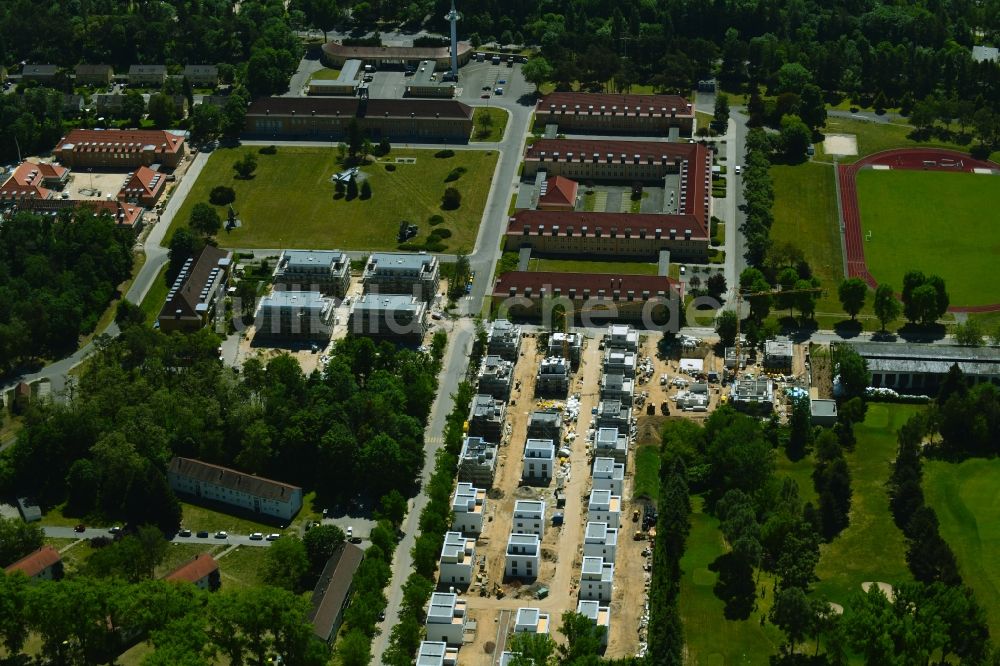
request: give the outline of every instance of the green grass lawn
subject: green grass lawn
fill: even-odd
[[[146,295],[143,299],[141,304],[141,308],[145,315],[147,325],[152,326],[164,304],[170,287],[165,283],[165,275],[170,265],[166,263],[159,272]]]
[[[310,80],[314,79],[321,80],[336,80],[339,76],[342,70],[334,68],[323,68],[313,73],[310,77]]]
[[[498,142],[502,140],[505,132],[505,129],[509,119],[509,114],[505,109],[494,107],[475,107],[473,122],[475,128],[473,134],[474,140],[484,142]],[[490,125],[483,125],[484,118],[489,118]]]
[[[70,538],[44,537],[44,545],[50,546],[58,551],[79,541],[78,539]]]
[[[830,118],[825,127],[824,134],[852,134],[857,136],[859,156],[846,156],[838,158],[841,163],[854,162],[862,156],[893,148],[906,147],[939,147],[968,152],[971,145],[962,146],[946,141],[937,140],[922,142],[915,141],[909,137],[914,127],[896,122],[892,124],[871,122],[846,118]],[[829,157],[824,154],[822,141],[816,144],[816,159],[826,159]],[[990,157],[995,161],[1000,155],[999,150]]]
[[[431,229],[426,220],[435,213],[443,216],[446,222],[434,228],[446,228],[454,234],[445,241],[448,252],[472,251],[498,157],[497,151],[457,150],[452,158],[435,158],[431,150],[395,150],[378,162],[361,167],[374,191],[371,200],[336,198],[330,177],[341,170],[335,149],[279,147],[276,155],[258,155],[258,167],[252,180],[237,180],[231,165],[245,153],[257,153],[257,147],[244,147],[214,151],[172,223],[172,229],[187,223],[194,204],[208,201],[210,190],[219,185],[232,186],[237,196],[233,205],[244,225],[231,232],[219,232],[219,245],[240,248],[290,248],[395,249],[399,224],[403,219],[420,225],[422,231],[412,242],[423,242]],[[462,195],[460,208],[450,211],[441,210],[440,201],[446,187],[455,187]],[[468,171],[457,180],[446,184],[445,177],[458,166]],[[398,157],[416,158],[415,164],[394,163]],[[228,208],[217,207],[220,217],[226,220]],[[387,163],[396,166],[394,171],[386,171]],[[165,244],[173,233],[166,233]]]
[[[216,543],[210,543],[206,539],[192,539],[192,543],[170,543],[163,561],[156,568],[153,575],[157,578],[162,578],[198,555],[208,552],[215,556],[226,547]]]
[[[797,461],[791,461],[782,449],[775,452],[776,474],[780,477],[787,477],[795,480],[799,488],[799,495],[803,502],[809,501],[816,505],[817,497],[812,479],[812,474],[815,467],[815,461],[811,454]]]
[[[762,627],[760,621],[761,613],[767,613],[771,594],[759,603],[760,609],[744,621],[731,621],[724,618],[723,604],[712,591],[718,575],[708,569],[709,565],[726,550],[716,519],[702,512],[703,498],[692,497],[691,529],[681,566],[682,574],[679,609],[683,623],[687,652],[685,663],[694,666],[718,666],[767,664],[769,656],[776,653],[783,636],[771,622]],[[771,584],[769,577],[762,574],[760,585],[770,590]]]
[[[865,581],[879,581],[895,584],[911,580],[905,557],[904,537],[892,520],[885,485],[890,473],[890,463],[895,457],[897,446],[896,432],[909,417],[923,408],[915,405],[869,404],[865,422],[854,427],[858,442],[854,451],[846,454],[852,477],[853,494],[849,525],[832,543],[821,545],[821,556],[816,572],[820,580],[815,586],[816,592],[843,606]]]
[[[865,242],[865,257],[870,271],[879,282],[887,282],[900,290],[905,272],[915,269],[944,278],[953,305],[972,305],[1000,302],[1000,286],[995,279],[995,267],[1000,257],[1000,235],[993,216],[983,213],[1000,209],[1000,179],[963,173],[948,173],[902,170],[875,171],[863,170],[856,175],[863,233],[872,233],[872,240]]]
[[[660,447],[656,445],[641,445],[635,451],[635,470],[633,498],[648,497],[654,504],[658,501],[660,454]]]
[[[181,501],[182,513],[182,526],[196,532],[200,530],[206,530],[213,534],[219,530],[240,534],[247,534],[255,532],[261,532],[265,533],[280,532],[275,526],[231,515],[200,506]]]
[[[263,574],[263,569],[268,550],[267,548],[250,546],[239,546],[219,560],[219,564],[223,590],[230,589],[241,589],[263,585],[267,583]]]
[[[935,510],[939,519],[941,535],[955,552],[964,582],[974,590],[976,598],[985,610],[992,634],[996,636],[1000,630],[1000,572],[995,565],[1000,550],[1000,459],[983,459],[975,458],[957,464],[938,461],[924,462],[924,490],[927,503]]]
[[[602,260],[562,259],[551,259],[531,258],[528,269],[532,271],[577,272],[603,274],[614,274],[657,275],[657,263]]]

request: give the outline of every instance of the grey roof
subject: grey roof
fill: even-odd
[[[341,543],[327,562],[313,592],[311,601],[312,607],[308,618],[313,625],[315,635],[328,642],[334,631],[352,586],[354,576],[362,561],[364,554],[360,548],[348,543]]]
[[[561,424],[561,417],[558,411],[552,410],[540,410],[532,413],[530,419],[530,423],[539,425],[548,423],[557,425]]]
[[[396,312],[407,311],[418,312],[425,308],[426,304],[412,295],[396,294],[382,294],[368,293],[357,299],[351,307],[351,313],[359,311],[384,312]]]
[[[346,258],[345,253],[339,250],[288,250],[284,251],[285,265],[293,269],[302,266],[310,266],[321,265],[328,266],[338,261]]]
[[[765,347],[765,353],[770,356],[784,356],[791,357],[793,354],[793,343],[787,339],[766,340]],[[735,358],[735,348],[733,354],[733,358]]]
[[[431,641],[422,641],[419,650],[415,664],[418,666],[441,666],[448,646],[445,642]]]
[[[577,613],[583,615],[596,622],[598,619],[599,612],[601,608],[600,602],[593,600],[580,600],[578,603]]]
[[[424,253],[391,253],[380,252],[373,253],[369,259],[368,264],[375,263],[377,268],[391,268],[413,270],[418,271],[422,269],[424,265],[428,264],[434,261],[434,256]]]
[[[849,344],[867,361],[869,370],[873,372],[941,374],[946,374],[955,363],[965,374],[977,376],[1000,376],[1000,349],[985,347],[968,347],[906,343],[892,343],[861,342]]]
[[[362,65],[362,61],[357,59],[350,59],[345,61],[340,73],[336,80],[342,84],[355,82],[358,78],[358,73]]]
[[[57,73],[58,69],[59,69],[57,65],[43,64],[30,65],[24,65],[22,69],[22,76],[51,76]]]
[[[585,533],[585,539],[595,539],[606,540],[609,530],[608,523],[591,521],[587,523]]]
[[[453,593],[440,593],[436,592],[431,595],[427,615],[429,621],[444,619],[447,623],[454,617],[454,612],[457,599],[457,595]]]
[[[991,61],[995,62],[1000,61],[1000,49],[993,47],[981,46],[977,45],[972,47],[972,59],[978,62],[987,61]]]
[[[823,399],[814,399],[810,401],[811,416],[828,416],[837,417],[837,404],[835,400]]]
[[[319,292],[313,291],[272,291],[271,293],[263,297],[261,301],[261,308],[295,308],[305,310],[323,311],[329,307],[331,301]]]
[[[514,513],[515,515],[525,513],[539,513],[544,512],[545,506],[545,502],[534,500],[515,500]]]
[[[554,457],[555,446],[552,440],[548,439],[527,439],[525,446],[525,453],[527,456],[529,452],[537,452],[539,455],[531,455],[528,457],[543,458],[550,458]]]
[[[295,491],[301,492],[301,488],[290,484],[248,474],[232,469],[188,458],[176,457],[171,460],[168,468],[169,472],[177,475],[220,486],[236,491],[267,499],[284,502],[288,502]]]

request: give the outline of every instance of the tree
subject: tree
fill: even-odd
[[[380,498],[380,507],[377,516],[377,520],[388,520],[395,528],[401,525],[407,513],[407,499],[396,489],[392,489]]]
[[[222,122],[222,112],[220,108],[213,104],[207,104],[203,103],[196,106],[191,114],[191,141],[196,144],[211,141],[215,139],[219,133]]]
[[[124,297],[118,304],[116,310],[115,322],[122,331],[133,325],[144,325],[146,317],[145,313],[140,306],[133,303]]]
[[[371,185],[369,179],[362,180],[360,191],[360,199],[365,200],[372,198],[372,190]]]
[[[348,156],[353,160],[362,149],[364,141],[364,135],[355,117],[352,117],[348,124],[347,131],[347,142]]]
[[[880,322],[882,331],[886,331],[886,326],[897,318],[901,314],[902,306],[895,296],[893,288],[888,284],[880,284],[876,290],[875,294],[873,307],[876,316]]]
[[[391,151],[391,145],[387,137],[383,137],[380,141],[378,151],[379,155],[382,156],[389,154]]]
[[[284,537],[277,541],[273,542],[268,550],[265,566],[266,580],[273,585],[292,592],[299,592],[304,577],[309,568],[310,563],[306,548],[301,539],[293,535]]]
[[[257,167],[257,158],[255,154],[251,152],[246,152],[240,160],[233,163],[233,168],[238,178],[246,180],[250,179]]]
[[[471,270],[468,255],[461,254],[457,257],[452,278],[449,282],[448,291],[449,298],[453,299],[457,299],[465,295],[466,285],[471,274]]]
[[[810,402],[808,396],[792,399],[791,413],[789,419],[789,435],[786,452],[790,460],[794,461],[801,460],[812,440],[812,432]]]
[[[804,66],[797,62],[790,62],[781,66],[777,73],[777,87],[775,92],[780,93],[784,93],[788,92],[797,93],[803,89],[808,84],[812,82],[812,74]]]
[[[345,537],[344,532],[335,525],[321,525],[312,528],[304,533],[303,541],[311,569],[315,573],[319,573],[340,544],[344,543]]]
[[[0,567],[5,567],[38,549],[44,544],[44,533],[40,526],[22,522],[19,518],[0,518]]]
[[[371,661],[371,638],[359,629],[350,629],[336,642],[336,653],[342,666],[368,666]]]
[[[26,620],[26,609],[29,597],[28,592],[29,579],[24,575],[7,574],[0,576],[0,639],[8,655],[19,655],[29,635],[30,628]]]
[[[521,68],[524,79],[537,87],[552,79],[553,75],[553,69],[547,59],[539,55],[531,58]]]
[[[864,281],[859,278],[854,277],[842,281],[838,288],[838,294],[841,304],[845,311],[850,315],[852,320],[855,320],[857,314],[863,309],[868,290],[867,285]]]
[[[216,206],[224,206],[230,204],[235,201],[236,195],[232,187],[220,185],[213,188],[210,193],[209,198],[210,203]]]
[[[246,91],[237,90],[226,102],[222,110],[220,121],[220,131],[225,138],[232,140],[237,139],[244,128],[248,105],[248,101],[242,93]]]
[[[333,29],[342,17],[342,12],[336,0],[309,0],[304,4],[306,17],[311,24],[322,31],[324,35],[324,42],[327,41],[327,35],[329,31]]]
[[[521,632],[513,635],[508,642],[508,649],[515,657],[509,662],[510,666],[547,666],[555,653],[556,645],[553,639],[546,633],[537,633]]]
[[[966,322],[957,324],[955,328],[954,336],[959,345],[966,346],[982,346],[984,342],[984,335],[981,327],[976,319],[970,319]]]
[[[814,131],[825,126],[827,119],[826,105],[823,97],[822,90],[816,84],[807,84],[801,90],[798,110],[798,114],[809,128]]]
[[[785,634],[788,645],[788,652],[794,653],[797,644],[804,640],[811,632],[815,621],[814,608],[802,588],[796,587],[788,587],[780,590],[776,593],[773,605],[769,614],[769,619]]]
[[[705,284],[708,294],[715,298],[720,298],[727,290],[726,278],[722,272],[715,272],[705,280]]]
[[[724,93],[720,92],[716,94],[714,109],[713,122],[719,131],[724,132],[727,126],[730,114],[730,109],[728,96]]]
[[[164,129],[169,127],[175,121],[178,114],[174,101],[171,96],[163,93],[154,93],[149,97],[148,106],[148,115],[158,129]]]
[[[802,161],[806,156],[806,152],[811,142],[812,132],[798,115],[784,115],[781,120],[781,141],[786,159],[795,162]]]
[[[723,348],[735,345],[738,325],[738,314],[730,310],[725,310],[720,313],[716,321],[716,331],[720,338],[720,344]]]
[[[559,631],[566,637],[566,643],[557,647],[562,663],[567,664],[582,663],[579,661],[599,654],[607,631],[605,627],[597,625],[584,615],[571,611],[565,611],[561,618],[562,623]]]
[[[172,284],[187,259],[196,255],[204,246],[204,241],[200,236],[196,236],[189,228],[179,227],[174,233],[170,241],[168,255],[169,261],[168,270],[165,276],[168,285]]]
[[[854,348],[846,344],[837,345],[834,355],[835,368],[840,378],[840,385],[846,398],[863,397],[870,381],[870,375],[868,371],[867,362]]]
[[[929,284],[924,284],[914,289],[911,295],[909,304],[911,312],[919,323],[923,325],[927,325],[936,322],[938,316],[937,301],[937,294],[933,286]]]
[[[135,127],[139,126],[146,111],[146,103],[141,93],[136,90],[128,90],[125,94],[122,100],[122,115],[127,118],[130,124]]]
[[[454,210],[460,207],[462,198],[460,192],[455,188],[447,187],[442,197],[441,209],[446,210]]]
[[[357,198],[359,193],[359,190],[356,178],[352,176],[348,181],[346,187],[346,200],[353,200]]]
[[[769,292],[772,288],[761,271],[752,267],[747,267],[740,275],[740,282],[739,287],[742,292],[755,293]],[[750,318],[759,323],[766,319],[771,307],[772,299],[769,295],[748,296],[750,307]]]
[[[189,226],[194,230],[206,237],[215,235],[222,227],[221,219],[213,206],[209,204],[200,202],[194,205],[191,212],[189,220]]]

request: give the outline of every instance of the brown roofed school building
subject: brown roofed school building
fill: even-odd
[[[76,85],[90,85],[105,86],[109,85],[113,78],[113,69],[110,65],[98,64],[78,64],[75,68]]]
[[[117,195],[119,201],[141,204],[147,208],[152,208],[164,191],[166,183],[166,176],[145,166],[140,166],[136,171],[130,174]]]
[[[340,68],[347,60],[358,59],[366,64],[378,66],[392,66],[401,67],[408,64],[413,65],[425,60],[433,60],[436,66],[450,67],[450,47],[413,47],[391,46],[346,46],[337,42],[332,41],[322,45],[324,63]],[[458,42],[457,58],[459,67],[465,65],[469,60],[473,50],[469,42]]]
[[[641,134],[667,136],[671,127],[676,127],[682,135],[690,136],[693,131],[695,113],[693,105],[684,98],[676,95],[614,94],[571,92],[553,92],[541,97],[536,104],[535,117],[538,124],[556,124],[561,132],[578,131],[634,135]]]
[[[53,151],[53,155],[64,165],[71,167],[130,168],[158,163],[168,167],[176,167],[185,153],[185,141],[183,137],[163,130],[112,130],[74,129],[59,141]]]
[[[28,200],[40,200],[51,199],[56,195],[51,189],[62,189],[69,177],[69,170],[57,164],[31,162],[27,160],[18,166],[10,177],[0,187],[0,204],[11,201],[22,202]]]
[[[236,470],[188,458],[174,457],[168,467],[168,480],[172,490],[187,496],[229,505],[257,514],[283,520],[290,520],[302,506],[302,489],[297,486],[240,472]]]
[[[696,215],[641,214],[602,212],[546,211],[521,210],[509,219],[506,235],[506,249],[513,250],[529,247],[536,253],[558,255],[592,255],[612,257],[630,257],[655,260],[661,250],[670,251],[672,260],[691,261],[707,261],[709,238],[705,227]]]
[[[271,97],[259,99],[252,103],[246,114],[245,132],[250,135],[264,137],[317,137],[327,139],[343,138],[352,119],[356,119],[361,129],[374,139],[465,142],[471,137],[473,111],[471,107],[456,100],[414,99],[370,99],[327,97]]]
[[[343,614],[348,604],[353,586],[353,578],[359,567],[364,555],[363,551],[350,543],[341,543],[327,562],[313,592],[309,619],[313,626],[315,635],[326,642],[332,641],[343,621]]]
[[[63,576],[63,564],[59,553],[50,546],[44,546],[38,550],[13,563],[5,568],[6,573],[20,572],[34,580],[60,580]]]
[[[228,282],[232,260],[232,252],[211,246],[205,246],[197,257],[186,260],[168,293],[166,301],[157,319],[163,332],[198,330],[211,320],[218,304],[222,301]]]
[[[496,316],[512,319],[540,319],[545,309],[561,303],[565,308],[567,316],[578,320],[585,317],[593,321],[626,321],[653,324],[662,324],[669,320],[671,307],[682,307],[682,285],[669,277],[637,275],[616,275],[581,273],[513,271],[505,273],[497,280],[492,296],[492,309]]]
[[[209,553],[202,553],[173,571],[164,578],[168,581],[190,583],[201,589],[216,591],[221,587],[221,578],[218,563]]]
[[[64,209],[79,212],[88,210],[96,215],[109,214],[118,226],[127,228],[137,231],[141,229],[146,211],[141,205],[123,203],[119,201],[58,199],[48,199],[44,200],[25,200],[18,203],[19,209],[39,214],[46,214],[55,215]]]

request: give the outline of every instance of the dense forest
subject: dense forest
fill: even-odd
[[[55,217],[20,213],[0,224],[0,374],[8,372],[22,362],[35,357],[59,356],[75,349],[80,335],[92,331],[122,281],[130,277],[134,232],[117,227],[110,215],[94,216],[91,212],[65,213]]]
[[[138,525],[150,522],[169,532],[180,524],[179,508],[166,484],[165,469],[173,455],[188,456],[316,489],[325,503],[362,494],[376,501],[392,489],[409,495],[423,459],[424,423],[436,390],[437,358],[358,337],[340,341],[325,371],[305,376],[295,359],[283,354],[265,364],[250,358],[239,377],[223,367],[217,357],[218,338],[210,332],[168,336],[142,325],[131,325],[115,341],[103,341],[79,381],[73,400],[68,404],[44,404],[30,411],[16,444],[0,461],[0,489],[33,493],[44,506],[66,502],[69,515],[97,515]]]

